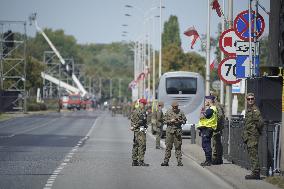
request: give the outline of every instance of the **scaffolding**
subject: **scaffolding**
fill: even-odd
[[[26,21],[0,21],[0,71],[0,89],[5,95],[5,97],[9,97],[10,101],[4,105],[11,107],[13,110],[26,112],[26,78],[26,43],[27,39],[26,32]],[[5,110],[5,106],[1,108]]]

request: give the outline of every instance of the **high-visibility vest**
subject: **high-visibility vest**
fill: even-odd
[[[201,118],[199,122],[198,127],[204,127],[213,128],[211,129],[216,130],[217,126],[217,110],[216,106],[212,106],[209,108],[213,110],[213,116],[212,114],[211,118],[208,119],[204,117],[205,118]]]

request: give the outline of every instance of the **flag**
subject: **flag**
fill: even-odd
[[[222,14],[219,2],[217,1],[219,0],[213,0],[212,5],[212,10],[216,10],[217,15],[220,17],[222,16]]]
[[[191,49],[193,49],[193,46],[198,38],[199,38],[199,34],[198,33],[194,27],[194,26],[189,28],[184,32],[184,36],[185,35],[189,37],[193,37],[191,44]]]
[[[216,59],[213,59],[213,60],[210,65],[210,71],[212,71],[216,68],[218,67],[218,63]]]
[[[137,83],[134,79],[133,81],[130,82],[128,86],[128,88],[132,88],[131,89],[135,88],[135,87]]]

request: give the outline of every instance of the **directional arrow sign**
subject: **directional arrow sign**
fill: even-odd
[[[236,58],[237,63],[236,74],[238,78],[244,78],[249,77],[250,73],[250,65],[249,56],[237,56],[237,60]]]
[[[236,77],[236,62],[235,58],[237,57],[228,57],[224,59],[223,59],[219,65],[218,70],[218,74],[221,80],[222,79],[225,83],[230,84],[234,84],[239,82],[241,80]]]
[[[243,78],[250,77],[250,67],[249,56],[237,56],[236,61],[236,77],[239,78]],[[253,63],[255,67],[256,73],[256,75],[258,75],[259,69],[259,56],[256,56],[255,61],[255,65],[253,61]]]

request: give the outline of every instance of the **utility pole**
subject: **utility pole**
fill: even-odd
[[[230,121],[231,118],[232,112],[232,86],[231,84],[227,84],[226,87],[226,111],[227,117]],[[228,20],[229,28],[232,28],[233,26],[233,0],[228,0]]]
[[[110,94],[110,100],[112,97],[112,79],[110,77],[110,92],[109,90]]]
[[[208,7],[207,22],[207,33],[206,50],[206,86],[205,90],[206,88],[205,94],[208,95],[209,95],[210,89],[210,21],[211,5],[211,0],[208,0],[208,5],[207,9]]]
[[[223,80],[220,79],[220,104],[224,105],[224,84]],[[224,12],[224,16],[222,20],[222,32],[224,32],[225,28],[225,11]],[[225,10],[225,4],[225,0],[222,0],[222,10]],[[224,54],[222,50],[221,52],[221,60],[225,59],[224,58]]]
[[[160,44],[159,59],[159,79],[161,76],[162,58],[162,0],[160,0]]]

